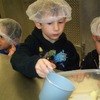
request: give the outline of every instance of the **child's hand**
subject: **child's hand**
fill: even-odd
[[[12,56],[13,54],[16,50],[16,48],[14,44],[11,44],[11,48],[9,50],[8,56]]]
[[[46,59],[42,58],[43,59],[39,59],[36,64],[35,68],[37,73],[40,77],[45,78],[48,73],[49,73],[48,67],[51,69],[57,68],[55,67],[57,66]]]

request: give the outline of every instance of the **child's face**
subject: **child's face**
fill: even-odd
[[[60,36],[64,30],[65,25],[66,21],[66,18],[61,18],[61,19],[54,21],[48,21],[48,23],[44,23],[40,24],[40,26],[38,26],[39,24],[38,22],[38,25],[37,25],[36,24],[37,28],[42,29],[42,31],[44,38],[53,43],[58,40]]]
[[[100,53],[100,36],[93,36],[93,38],[95,42],[96,49],[99,55]]]
[[[0,50],[5,50],[9,48],[10,46],[10,45],[1,35],[0,38]]]

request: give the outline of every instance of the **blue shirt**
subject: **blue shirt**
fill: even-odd
[[[0,53],[7,55],[9,54],[3,50],[0,50]],[[16,49],[18,49],[19,45],[16,45]]]

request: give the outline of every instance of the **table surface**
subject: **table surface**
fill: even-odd
[[[10,63],[10,57],[9,57],[5,55],[0,54],[0,100],[39,100],[39,93],[42,87],[44,80],[45,79],[40,79],[36,78],[30,79],[26,77],[14,70],[13,69]]]

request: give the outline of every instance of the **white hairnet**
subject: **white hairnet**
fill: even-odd
[[[12,19],[8,18],[3,18],[5,19],[0,19],[0,34],[4,39],[10,43],[14,43],[15,45],[18,44],[15,40],[16,38],[20,40],[21,39],[22,29],[19,23]]]
[[[29,19],[34,21],[37,22],[42,23],[46,23],[50,21],[53,21],[58,20],[64,17],[66,17],[66,20],[67,22],[71,20],[72,19],[71,16],[72,9],[68,3],[64,0],[38,0],[36,1],[30,5],[29,6],[27,10],[26,11],[27,16],[28,14]]]
[[[100,36],[100,17],[97,17],[93,19],[93,22],[92,20],[90,27],[91,25],[91,31],[93,35]]]

